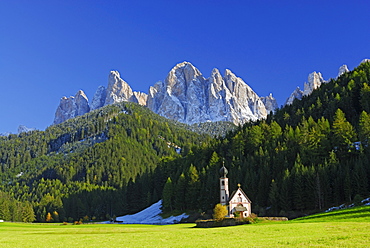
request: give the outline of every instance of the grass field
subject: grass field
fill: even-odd
[[[309,246],[318,247],[370,247],[370,207],[360,207],[351,209],[321,214],[285,222],[272,222],[230,227],[201,229],[202,228],[194,228],[195,224],[183,224],[162,226],[142,225],[104,224],[72,225],[32,224],[6,223],[0,223],[0,247],[223,247],[305,247]]]

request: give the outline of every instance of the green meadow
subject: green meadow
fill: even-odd
[[[285,222],[267,222],[240,226],[216,228],[194,228],[195,224],[184,224],[160,226],[150,225],[97,224],[72,225],[46,224],[0,223],[0,247],[224,247],[296,247],[300,246],[305,247],[309,246],[316,247],[370,247],[370,206],[368,206],[314,215]]]

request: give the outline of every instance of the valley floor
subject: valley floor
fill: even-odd
[[[322,247],[370,247],[370,222],[331,222],[299,223],[290,221],[277,223],[268,223],[219,228],[194,228],[195,224],[182,224],[162,226],[150,225],[125,225],[115,224],[109,225],[101,224],[79,225],[26,224],[6,223],[0,223],[0,247],[305,247],[309,246]]]

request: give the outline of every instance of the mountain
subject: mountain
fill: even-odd
[[[275,112],[276,109],[278,109],[278,105],[276,99],[272,96],[272,92],[270,95],[266,97],[262,97],[260,98],[263,103],[265,106],[267,113],[274,112]]]
[[[219,201],[218,171],[224,163],[229,171],[230,190],[237,189],[237,183],[241,184],[250,198],[254,203],[253,212],[260,215],[283,216],[297,217],[313,211],[322,211],[331,206],[351,201],[355,198],[369,197],[370,187],[370,111],[370,61],[362,63],[352,71],[343,73],[340,77],[324,83],[318,73],[313,73],[309,79],[313,86],[321,85],[300,100],[276,110],[274,114],[259,122],[247,123],[233,132],[217,140],[209,147],[195,151],[192,155],[172,161],[168,161],[166,176],[171,179],[173,185],[181,184],[185,177],[180,173],[195,175],[197,186],[193,193],[206,190],[207,194],[194,200],[190,198],[184,199],[183,195],[175,190],[174,199],[164,199],[163,205],[174,204],[174,209],[183,210],[181,203],[188,207],[195,206],[202,209],[208,209]],[[297,92],[303,95],[303,90]]]
[[[207,79],[203,77],[202,73],[189,62],[184,62],[176,65],[169,73],[164,82],[159,82],[149,89],[148,101],[147,105],[153,112],[170,119],[189,124],[211,121],[228,121],[237,124],[242,124],[249,121],[255,121],[266,117],[267,113],[266,108],[259,96],[240,78],[233,74],[230,70],[226,70],[224,76],[216,69],[212,71],[211,76]]]
[[[301,100],[303,96],[307,96],[311,94],[313,91],[314,90],[318,88],[324,83],[326,83],[326,82],[323,78],[321,73],[319,72],[313,72],[308,75],[308,82],[305,82],[304,85],[304,89],[302,92],[298,86],[296,89],[295,89],[287,100],[285,104],[285,105],[289,105],[292,104],[295,99]]]
[[[322,84],[326,83],[331,80],[325,81],[323,78],[321,73],[319,72],[311,72],[308,77],[308,81],[304,83],[304,88],[303,92],[297,85],[297,87],[291,94],[286,101],[284,105],[291,105],[295,99],[301,100],[303,96],[307,96],[311,94],[315,89],[319,88]],[[334,79],[337,79],[344,74],[349,72],[348,66],[344,64],[338,68],[338,76]],[[364,63],[366,63],[370,61],[370,59],[363,59],[360,63],[360,65]]]
[[[308,80],[304,84],[304,88],[303,92],[297,85],[297,87],[291,94],[287,99],[284,105],[291,105],[295,99],[301,100],[303,96],[308,96],[316,89],[318,88],[323,84],[328,82],[323,79],[321,72],[316,72],[314,71],[308,75]],[[349,71],[347,65],[343,65],[339,68],[337,78]]]
[[[98,88],[89,106],[92,111],[107,105],[122,102],[134,102],[147,107],[154,112],[167,118],[173,120],[188,124],[207,122],[227,121],[236,124],[243,124],[249,121],[254,121],[265,118],[269,112],[274,110],[278,107],[276,101],[271,95],[261,99],[244,81],[229,70],[226,70],[224,77],[216,68],[212,71],[211,76],[207,79],[203,77],[202,73],[189,62],[184,62],[176,65],[169,73],[166,79],[157,83],[153,86],[149,88],[149,94],[133,91],[129,84],[123,80],[118,71],[111,71],[108,77],[108,87],[101,86]],[[73,99],[63,97],[58,108],[54,124],[60,123],[66,120],[77,116],[75,110],[76,106]],[[267,110],[265,104],[268,105]]]
[[[303,96],[307,96],[311,94],[313,91],[314,90],[318,88],[324,83],[326,83],[326,82],[323,78],[321,73],[319,72],[313,72],[309,74],[307,83],[304,83],[304,87]]]
[[[33,128],[29,128],[23,125],[20,125],[18,128],[18,134],[32,132],[30,131],[34,131],[37,129]]]
[[[349,72],[349,70],[347,66],[348,65],[343,64],[345,65],[342,65],[339,69],[339,70],[338,74],[336,78],[338,78],[345,73]]]
[[[104,86],[99,86],[95,94],[91,103],[89,104],[87,97],[82,90],[77,93],[75,97],[64,97],[62,98],[55,114],[54,124],[58,124],[63,122],[67,120],[87,113],[91,110],[95,110],[104,106],[116,103],[125,102],[133,102],[138,103],[142,105],[146,105],[147,94],[139,92],[134,92],[131,88],[120,76],[119,71],[110,71],[108,78],[108,85],[106,89]]]
[[[68,97],[62,97],[60,101],[60,103],[56,111],[54,120],[54,124],[58,124],[63,122],[67,120],[84,114],[89,112],[90,108],[88,103],[88,99],[84,92],[80,89],[73,98],[73,96],[66,98]]]
[[[21,199],[32,204],[38,221],[44,222],[46,214],[57,212],[59,221],[66,221],[70,218],[77,220],[87,215],[102,220],[106,220],[108,214],[117,216],[137,212],[151,204],[160,200],[164,184],[167,178],[162,175],[158,167],[162,166],[165,161],[180,157],[184,157],[199,145],[207,145],[211,139],[210,135],[196,133],[188,130],[185,124],[177,123],[155,114],[147,108],[131,102],[122,102],[105,106],[88,113],[49,127],[44,131],[36,131],[0,138],[0,192],[6,192],[16,199]],[[0,209],[9,209],[9,204],[0,199]],[[10,220],[11,216],[5,217],[0,210],[0,219]]]
[[[5,212],[10,214],[18,200],[22,207],[30,206],[34,212],[38,222],[45,222],[46,216],[52,215],[55,221],[87,219],[106,220],[112,217],[137,212],[162,198],[164,207],[170,207],[177,211],[192,210],[203,212],[210,210],[219,202],[219,170],[224,164],[229,171],[230,190],[236,189],[239,182],[254,203],[253,212],[262,215],[290,215],[294,217],[352,201],[356,198],[369,196],[370,186],[370,62],[364,62],[355,69],[325,83],[301,100],[278,109],[267,118],[257,122],[249,122],[220,137],[216,138],[191,132],[181,123],[167,119],[136,103],[122,102],[108,105],[50,127],[43,131],[36,131],[0,138],[0,218],[13,221],[23,219],[13,214],[3,217]],[[215,81],[229,83],[214,70]],[[201,81],[203,76],[191,68],[197,74],[195,78]],[[14,200],[3,198],[4,192]]]
[[[303,92],[298,85],[297,87],[291,94],[286,101],[284,105],[291,105],[295,99],[301,100],[303,96]]]
[[[98,87],[91,104],[91,108],[92,110],[100,108],[107,105],[116,103],[125,102],[134,102],[144,106],[146,105],[147,94],[140,92],[134,92],[127,82],[122,79],[118,71],[111,71],[108,77],[108,84],[107,89],[103,86]]]

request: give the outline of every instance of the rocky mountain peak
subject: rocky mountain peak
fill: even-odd
[[[111,71],[108,76],[108,85],[106,89],[104,86],[99,86],[97,90],[94,95],[93,100],[89,106],[87,95],[81,90],[74,96],[68,98],[63,96],[58,107],[55,115],[54,124],[58,124],[68,119],[81,115],[109,104],[112,104],[125,101],[134,102],[138,103],[142,105],[146,105],[147,99],[147,94],[140,92],[134,92],[128,84],[120,77],[120,73],[117,71]]]
[[[273,96],[271,92],[270,95],[265,97],[262,97],[260,98],[263,103],[265,106],[266,110],[268,114],[271,112],[275,112],[276,109],[278,109],[278,105],[276,100]]]
[[[322,84],[326,82],[323,78],[320,72],[315,72],[315,71],[311,73],[310,73],[308,77],[308,82],[306,83],[304,83],[304,88],[303,95],[306,96],[311,94],[313,90],[314,90],[320,87],[321,85]]]
[[[90,105],[91,110],[94,110],[99,108],[103,106],[104,106],[107,93],[107,91],[105,87],[103,86],[99,86],[97,90],[94,95],[93,99]]]
[[[349,70],[347,66],[348,65],[343,64],[345,65],[343,65],[339,68],[337,78],[338,78],[343,74],[349,72]]]
[[[291,105],[295,99],[301,100],[303,96],[303,92],[298,85],[297,87],[291,94],[287,100],[286,99],[285,105]]]
[[[252,120],[266,117],[266,109],[260,98],[244,81],[229,70],[225,70],[225,75],[223,78],[218,69],[213,69],[211,75],[208,79],[204,78],[201,72],[189,62],[183,62],[175,66],[169,73],[166,79],[163,83],[158,83],[149,89],[148,103],[147,107],[154,112],[171,119],[190,124],[211,121],[230,121],[239,124]]]
[[[84,92],[80,89],[73,98],[73,96],[67,98],[65,96],[61,98],[60,103],[56,111],[54,120],[54,124],[58,124],[63,122],[68,119],[73,118],[77,116],[82,115],[89,112],[90,108],[88,103],[88,99]]]
[[[83,91],[79,91],[75,97],[63,97],[56,112],[54,124],[57,124],[74,117],[109,104],[125,101],[135,102],[146,106],[154,112],[170,119],[189,124],[212,121],[229,121],[238,124],[242,124],[248,121],[253,121],[266,117],[268,112],[274,110],[277,105],[276,100],[271,96],[264,98],[260,98],[242,79],[238,77],[227,68],[223,77],[217,68],[212,70],[210,77],[207,80],[198,69],[189,62],[185,61],[174,66],[169,72],[165,80],[157,82],[154,86],[150,87],[148,95],[141,92],[134,92],[128,84],[121,77],[118,71],[111,71],[108,76],[108,87],[100,86],[97,90],[89,107],[87,98]],[[268,105],[267,110],[265,105]]]
[[[132,96],[133,96],[133,92],[130,86],[122,79],[121,79],[120,75],[118,71],[111,71],[108,77],[108,84],[106,97],[105,101],[105,105],[116,103],[118,102],[129,101]]]
[[[360,64],[368,62],[370,62],[370,59],[363,59]]]
[[[35,128],[29,128],[24,125],[20,125],[18,128],[18,134],[25,133],[29,132],[34,131],[37,129]]]

